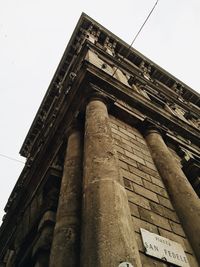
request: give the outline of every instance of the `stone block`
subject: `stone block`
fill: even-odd
[[[167,267],[167,266],[169,267],[169,265],[164,263],[160,261],[155,259],[155,258],[150,257],[144,254],[140,253],[142,262],[142,266],[145,267]]]
[[[115,122],[110,122],[111,129],[112,128],[113,128],[117,130],[119,130],[119,126],[114,123]]]
[[[125,178],[123,178],[125,188],[130,189],[128,190],[133,190],[131,181]]]
[[[169,199],[166,198],[159,195],[158,196],[158,197],[160,204],[172,210],[174,210],[174,209]]]
[[[171,231],[171,227],[169,223],[168,219],[165,218],[151,211],[145,209],[141,207],[138,207],[140,216],[141,218],[142,219],[150,223],[155,224],[155,225],[167,230]]]
[[[163,188],[165,188],[165,187],[161,179],[157,177],[158,178],[156,178],[152,176],[151,177],[152,183],[157,185]]]
[[[149,175],[142,171],[137,168],[136,168],[132,166],[130,166],[130,172],[131,172],[136,175],[137,175],[142,178],[146,180],[151,181],[150,175]]]
[[[140,252],[144,252],[145,250],[144,246],[142,241],[141,234],[140,234],[136,232],[135,234],[136,238],[136,243],[137,241],[138,248]]]
[[[145,161],[140,157],[128,151],[125,151],[126,156],[140,163],[145,165]]]
[[[139,195],[133,192],[129,191],[127,191],[128,199],[131,203],[132,201],[132,203],[145,208],[150,210],[150,208],[149,201],[142,196]]]
[[[112,136],[113,138],[118,140],[121,141],[121,137],[118,135],[114,133],[112,133]]]
[[[194,256],[187,253],[186,252],[186,256],[191,267],[199,267],[199,265],[195,257]]]
[[[152,191],[158,194],[167,198],[168,196],[168,195],[165,189],[162,188],[148,181],[144,180],[144,184],[145,188],[147,188]]]
[[[123,154],[125,154],[125,152],[123,148],[117,145],[115,145],[115,150],[120,153]]]
[[[153,233],[158,234],[159,234],[158,229],[158,227],[150,223],[135,217],[132,217],[133,223],[133,227],[137,233],[140,233],[140,228],[141,228],[145,229]]]
[[[134,174],[123,169],[122,171],[121,169],[121,175],[126,178],[137,184],[142,185],[143,185],[142,178]]]
[[[145,160],[145,165],[149,168],[155,171],[157,171],[157,170],[153,162],[152,163],[148,161]]]
[[[145,139],[142,137],[143,138],[136,136],[136,140],[143,144],[147,146]]]
[[[129,170],[128,165],[129,164],[127,164],[123,161],[119,160],[118,163],[120,168],[127,170]]]
[[[134,204],[131,202],[129,202],[129,204],[131,215],[139,218],[140,217],[138,209],[138,206]]]
[[[120,127],[119,126],[119,131],[128,136],[131,138],[136,139],[136,136],[132,133],[129,131]]]
[[[119,152],[118,157],[121,161],[123,161],[128,164],[134,167],[137,167],[137,163],[134,159],[120,153]],[[126,154],[126,151],[125,152]]]
[[[182,227],[179,223],[177,223],[170,221],[171,229],[172,227],[173,232],[181,236],[185,237],[185,235],[184,231]]]
[[[193,253],[192,249],[188,241],[184,238],[172,232],[166,231],[168,230],[160,229],[159,227],[159,232],[161,236],[165,237],[182,245],[183,248],[185,252]]]
[[[152,176],[160,178],[159,173],[157,171],[150,169],[150,168],[139,163],[138,164],[138,168],[142,171]]]
[[[130,140],[130,137],[129,136],[125,134],[120,131],[113,128],[111,130],[113,131],[111,132],[117,135],[126,140]]]
[[[136,193],[140,194],[141,195],[150,200],[154,201],[158,203],[159,201],[157,195],[153,192],[147,189],[145,189],[145,188],[134,183],[133,182],[133,187]]]
[[[152,211],[164,217],[176,222],[179,222],[179,220],[175,212],[161,205],[154,202],[150,202],[150,206]]]

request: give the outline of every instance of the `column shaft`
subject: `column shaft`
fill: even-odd
[[[153,159],[160,174],[163,179],[176,211],[182,223],[182,225],[185,231],[197,257],[200,263],[200,201],[194,190],[178,164],[176,162],[168,149],[161,136],[156,130],[149,130],[146,136],[146,140],[150,148],[152,155]]]
[[[121,183],[118,164],[109,122],[108,114],[106,105],[100,100],[92,100],[88,104],[86,110],[84,153],[84,186],[83,205],[82,250],[81,256],[82,256],[81,267],[117,267],[121,262],[126,261],[132,263],[135,267],[142,266],[140,260],[129,209],[127,196],[124,188]]]
[[[80,222],[81,205],[82,165],[82,148],[81,135],[80,131],[76,130],[77,131],[73,131],[69,137],[65,160],[59,200],[57,212],[56,223],[55,227],[50,259],[50,267],[75,267],[79,266],[79,258],[80,250],[79,252]]]

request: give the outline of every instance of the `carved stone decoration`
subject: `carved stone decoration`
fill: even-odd
[[[94,44],[95,44],[99,41],[98,40],[100,33],[100,31],[94,28],[92,24],[88,29],[89,30],[82,30],[83,33],[85,38],[87,39]]]
[[[182,85],[177,83],[176,81],[171,88],[173,90],[178,94],[178,99],[182,101],[183,103],[184,100],[182,96],[183,94],[183,89]]]
[[[140,64],[139,68],[140,68],[144,77],[145,78],[149,80],[151,80],[150,74],[151,72],[151,66],[150,65],[146,66],[144,61],[143,60]]]
[[[107,36],[104,43],[104,47],[107,53],[113,56],[115,56],[115,54],[116,42],[110,42],[110,38],[108,37]]]

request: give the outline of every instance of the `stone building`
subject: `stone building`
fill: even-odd
[[[0,229],[0,266],[35,267],[76,267],[119,267],[183,266],[198,267],[200,262],[200,152],[199,145],[200,123],[200,95],[134,49],[86,15],[82,14],[34,120],[20,151],[21,155],[27,158],[25,166],[11,194],[5,209],[6,214]]]

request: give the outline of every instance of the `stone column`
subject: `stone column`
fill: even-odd
[[[132,263],[134,267],[142,266],[141,264],[129,208],[128,203],[127,195],[121,181],[116,153],[114,149],[114,142],[112,137],[107,108],[103,98],[96,96],[91,98],[86,108],[85,136],[84,139],[84,175],[83,204],[82,211],[83,215],[82,220],[82,236],[81,267],[117,267],[122,262],[128,262]]]
[[[69,135],[67,149],[65,158],[63,175],[61,183],[60,195],[59,200],[57,212],[56,223],[55,227],[50,259],[50,267],[75,267],[79,266],[79,258],[80,250],[79,252],[80,223],[81,203],[82,181],[82,152],[81,131],[74,127]]]
[[[159,132],[155,129],[151,129],[146,131],[146,140],[150,148],[153,159],[167,189],[175,209],[182,223],[182,225],[185,231],[197,257],[200,264],[200,201],[188,180],[179,166],[174,159],[163,140]]]
[[[47,210],[43,215],[40,221],[38,228],[38,238],[35,244],[34,245],[32,252],[32,258],[34,262],[34,267],[48,267],[49,265],[49,259],[51,244],[52,243],[53,231],[55,223],[55,212],[50,210]]]

